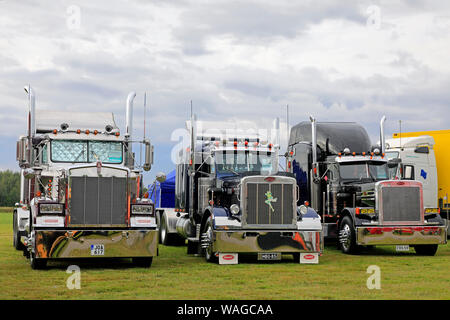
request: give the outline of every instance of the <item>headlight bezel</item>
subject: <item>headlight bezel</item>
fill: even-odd
[[[237,204],[232,204],[229,209],[231,214],[234,216],[239,214],[240,212],[240,206]]]

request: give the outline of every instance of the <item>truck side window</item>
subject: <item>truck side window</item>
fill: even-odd
[[[427,146],[420,146],[422,147],[417,147],[414,151],[415,153],[428,154],[429,154],[429,147]]]
[[[42,164],[47,164],[48,162],[48,155],[47,153],[48,149],[47,145],[46,143],[42,149],[41,154],[41,160]]]

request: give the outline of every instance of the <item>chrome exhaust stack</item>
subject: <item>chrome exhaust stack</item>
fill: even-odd
[[[380,150],[381,154],[385,154],[386,145],[385,138],[385,129],[384,125],[386,120],[386,116],[383,116],[380,122]]]
[[[30,85],[24,87],[24,89],[28,96],[29,110],[28,127],[29,125],[29,137],[31,138],[35,136],[36,132],[36,128],[35,107],[35,95],[34,91],[31,87]]]
[[[312,131],[312,135],[311,139],[312,143],[312,157],[313,167],[315,167],[317,163],[317,122],[315,118],[311,115],[310,118]]]
[[[125,140],[127,143],[127,154],[126,161],[127,165],[130,169],[134,169],[134,160],[135,162],[134,155],[132,149],[132,133],[133,125],[132,127],[133,121],[133,101],[136,96],[136,94],[134,91],[129,93],[127,98],[126,105],[126,125]]]
[[[133,103],[135,96],[136,98],[136,93],[134,92],[130,92],[127,98],[126,107],[126,131],[125,135],[129,141],[130,140],[131,140],[132,131],[133,127],[132,128],[133,116]]]

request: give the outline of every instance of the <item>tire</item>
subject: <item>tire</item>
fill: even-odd
[[[159,233],[160,237],[160,243],[164,245],[169,245],[169,237],[166,220],[161,214],[160,227]]]
[[[414,248],[416,252],[417,255],[429,256],[433,256],[436,254],[438,247],[437,243],[436,245],[418,245],[414,246]]]
[[[352,219],[348,216],[345,216],[342,220],[340,224],[339,231],[339,238],[338,236],[339,241],[338,245],[343,253],[348,254],[357,254],[360,248],[356,243],[356,234]]]
[[[209,241],[209,245],[207,248],[203,248],[202,250],[204,254],[206,262],[217,262],[217,258],[214,253],[212,249],[213,229],[212,217],[210,216],[209,216],[206,222],[202,235],[202,240],[204,239],[208,241]]]
[[[132,261],[135,266],[140,267],[147,268],[151,267],[153,259],[153,257],[134,257],[136,258],[132,258]]]
[[[33,270],[41,270],[46,268],[47,264],[47,260],[45,259],[36,258],[34,253],[31,253],[30,256],[30,265]]]
[[[18,212],[14,211],[13,216],[13,245],[16,250],[24,250],[25,246],[22,244],[21,239],[18,228],[17,219],[17,213]]]

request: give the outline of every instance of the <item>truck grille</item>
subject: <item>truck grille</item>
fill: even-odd
[[[383,187],[381,192],[380,207],[380,217],[384,224],[397,224],[395,223],[411,224],[422,223],[421,193],[419,187]]]
[[[279,182],[269,183],[265,182],[248,182],[243,185],[247,188],[247,196],[244,202],[246,206],[243,217],[243,225],[250,227],[291,228],[296,224],[296,215],[294,193],[294,183],[281,183]]]
[[[126,178],[110,177],[85,177],[71,177],[71,196],[69,204],[70,212],[70,226],[110,226],[125,225],[127,212],[127,182]]]

